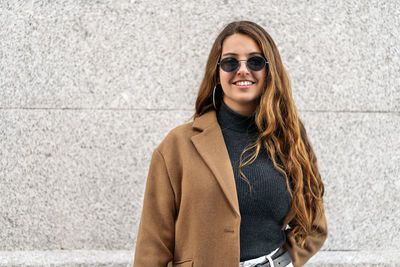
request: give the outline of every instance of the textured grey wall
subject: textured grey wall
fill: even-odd
[[[39,1],[0,1],[0,266],[36,265],[73,266],[81,264],[91,266],[127,266],[132,261],[145,181],[152,150],[173,127],[189,120],[194,110],[194,102],[212,42],[224,25],[232,20],[247,19],[261,24],[272,35],[280,50],[282,58],[291,78],[294,98],[315,149],[326,188],[325,203],[329,228],[329,237],[321,252],[315,256],[307,266],[400,266],[399,204],[400,200],[400,56],[400,6],[397,0],[379,1],[244,1],[240,0],[206,1]]]

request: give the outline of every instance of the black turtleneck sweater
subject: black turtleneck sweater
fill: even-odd
[[[244,116],[232,110],[223,102],[223,101],[217,112],[217,118],[223,134],[233,169],[236,185],[241,217],[240,234],[240,261],[244,261],[250,259],[259,257],[268,254],[285,243],[286,239],[285,233],[281,229],[285,215],[288,213],[291,205],[291,199],[286,187],[285,177],[275,168],[266,150],[263,145],[258,156],[252,164],[242,167],[242,170],[252,185],[252,192],[243,177],[239,176],[239,169],[240,155],[244,148],[257,139],[258,132],[254,119],[254,115],[250,116]],[[243,162],[256,150],[252,149],[244,154]]]

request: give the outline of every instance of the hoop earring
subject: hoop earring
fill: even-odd
[[[215,110],[217,110],[215,102],[215,97],[216,85],[213,90],[213,103]]]

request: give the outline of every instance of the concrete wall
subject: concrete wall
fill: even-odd
[[[264,1],[260,0],[188,1],[124,1],[35,1],[1,1],[0,9],[0,266],[127,266],[132,262],[146,176],[152,151],[170,129],[189,120],[194,110],[194,102],[212,42],[224,25],[233,20],[252,20],[262,25],[272,35],[280,50],[282,58],[291,78],[294,98],[315,149],[326,188],[325,205],[329,227],[329,237],[323,248],[306,266],[400,266],[399,204],[400,200],[400,56],[400,6],[398,0],[378,1]]]

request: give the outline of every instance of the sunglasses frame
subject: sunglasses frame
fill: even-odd
[[[240,67],[240,61],[246,61],[246,68],[251,71],[261,71],[268,63],[268,62],[264,57],[260,56],[253,56],[245,60],[239,60],[233,57],[228,57],[223,59],[218,62],[218,66],[220,66],[223,71],[228,72],[228,73],[237,71]],[[262,58],[264,61],[264,66],[259,70],[252,70],[248,65],[248,60],[252,59],[250,58]],[[227,71],[222,68],[220,63],[224,60],[226,60],[227,59],[233,59],[237,61],[238,63],[238,67],[231,71]]]

